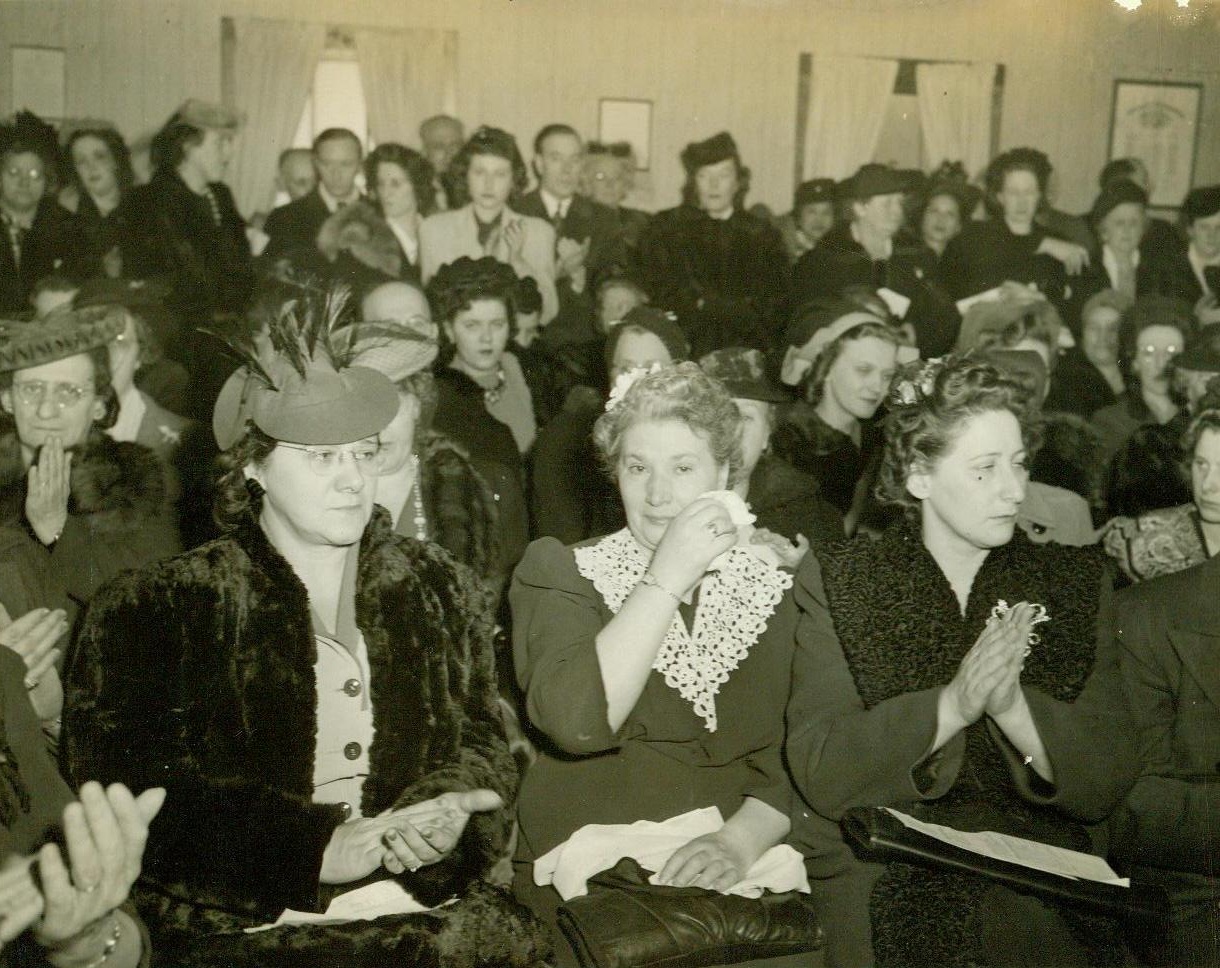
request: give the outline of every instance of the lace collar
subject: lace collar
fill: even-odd
[[[717,560],[718,570],[709,572],[702,582],[695,616],[690,632],[676,612],[651,667],[702,716],[710,733],[717,730],[716,694],[757,641],[792,580],[792,575],[772,566],[742,548],[733,548]],[[627,528],[601,539],[595,545],[574,549],[578,572],[592,583],[612,612],[617,613],[648,567],[651,557],[634,539]]]

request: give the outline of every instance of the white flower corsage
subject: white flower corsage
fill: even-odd
[[[609,412],[615,409],[625,396],[630,387],[642,376],[661,371],[663,365],[659,362],[654,362],[649,368],[637,367],[622,373],[617,377],[611,390],[604,409]]]

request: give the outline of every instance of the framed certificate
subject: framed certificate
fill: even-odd
[[[1154,208],[1178,208],[1192,184],[1199,128],[1202,94],[1202,84],[1127,80],[1115,80],[1108,158],[1112,160],[1127,157],[1139,158],[1148,170],[1150,181],[1150,205]]]

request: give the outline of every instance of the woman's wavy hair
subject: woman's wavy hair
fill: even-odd
[[[988,412],[1007,411],[1016,416],[1027,451],[1035,453],[1041,442],[1041,424],[1037,403],[1030,400],[1026,389],[992,365],[966,354],[928,361],[917,361],[901,370],[889,399],[890,410],[885,420],[886,442],[875,493],[882,502],[903,507],[909,516],[917,512],[921,503],[906,490],[907,477],[914,466],[931,467],[953,444],[963,424],[971,418]]]
[[[1000,216],[1001,210],[996,196],[1002,191],[1006,176],[1013,171],[1027,171],[1035,176],[1041,196],[1040,207],[1046,204],[1046,196],[1050,178],[1053,169],[1045,153],[1033,148],[1022,147],[1009,150],[995,157],[988,166],[983,177],[986,189],[985,204],[988,211],[994,216]]]
[[[721,383],[706,374],[694,362],[683,362],[640,375],[614,407],[601,415],[594,425],[593,438],[603,470],[612,480],[616,479],[623,437],[632,425],[646,421],[678,420],[707,441],[713,458],[718,465],[726,465],[729,470],[728,486],[732,487],[742,470],[741,415],[731,396]]]
[[[837,361],[848,343],[871,337],[879,339],[898,347],[902,345],[901,336],[895,328],[882,322],[862,322],[837,338],[826,347],[816,359],[804,385],[804,394],[807,402],[815,406],[822,398],[827,377],[831,369]],[[855,311],[853,306],[846,311]]]
[[[477,155],[491,155],[510,161],[512,168],[512,189],[509,199],[510,205],[527,189],[529,176],[526,164],[513,135],[502,129],[482,125],[471,136],[462,147],[451,163],[445,179],[450,191],[456,196],[453,200],[453,208],[470,202],[467,178],[472,159]]]
[[[744,200],[750,189],[752,176],[751,169],[742,163],[740,158],[735,154],[731,156],[735,164],[738,186],[733,198],[734,207],[742,210]],[[697,169],[687,173],[682,189],[682,201],[686,204],[695,208],[699,207],[697,183]]]
[[[75,145],[86,137],[94,138],[102,142],[110,153],[115,165],[115,173],[120,195],[124,195],[134,186],[135,178],[128,146],[118,131],[111,127],[99,126],[79,129],[73,132],[64,145],[63,154],[63,168],[67,174],[68,181],[80,191],[86,191],[72,160],[72,152]]]
[[[216,457],[219,474],[214,487],[213,518],[222,531],[230,531],[250,515],[257,515],[262,505],[263,489],[257,482],[246,477],[244,470],[249,464],[262,465],[278,443],[252,424],[248,424],[246,432],[235,443]]]
[[[431,165],[421,153],[398,143],[389,142],[377,145],[364,159],[364,172],[367,189],[372,196],[376,196],[376,178],[378,166],[384,163],[396,164],[403,172],[411,184],[415,195],[418,212],[422,216],[427,216],[435,210],[436,199],[433,183],[435,173]],[[379,212],[381,206],[378,200]]]
[[[498,300],[504,304],[511,328],[515,325],[515,298],[519,283],[518,277],[512,267],[490,256],[484,256],[477,259],[464,256],[440,267],[427,286],[426,293],[434,319],[439,323],[452,323],[458,314],[480,300]]]

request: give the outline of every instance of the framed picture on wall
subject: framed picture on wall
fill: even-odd
[[[599,103],[598,140],[605,144],[625,142],[631,145],[636,157],[638,169],[644,171],[650,169],[651,127],[652,102],[648,100],[602,98]]]
[[[1149,172],[1151,191],[1150,205],[1155,208],[1177,208],[1192,184],[1201,110],[1202,84],[1128,80],[1115,80],[1108,159],[1135,157],[1143,162]]]

